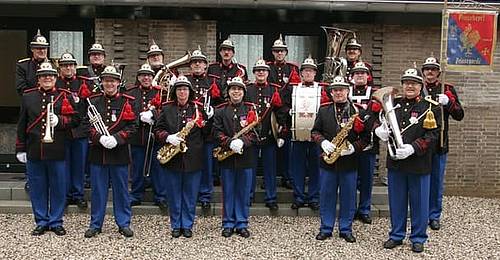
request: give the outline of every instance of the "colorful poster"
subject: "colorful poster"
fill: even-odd
[[[494,11],[466,10],[455,10],[451,9],[446,11],[445,18],[445,25],[447,25],[447,29],[445,29],[446,49],[446,69],[452,71],[491,71],[493,63],[493,56],[496,44],[496,35],[497,31],[496,26],[498,13]]]

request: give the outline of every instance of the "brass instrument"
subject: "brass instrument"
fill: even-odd
[[[94,127],[99,134],[103,135],[110,136],[110,134],[108,130],[106,125],[104,123],[100,114],[95,106],[91,103],[89,99],[86,99],[89,105],[87,110],[87,114],[89,119],[89,121]]]
[[[399,92],[398,88],[389,87],[385,87],[380,89],[373,93],[373,98],[382,105],[384,112],[379,114],[380,121],[384,126],[390,130],[389,138],[387,143],[388,147],[388,151],[391,158],[395,158],[396,149],[401,148],[403,145],[402,132],[399,127],[399,126],[395,112],[395,109],[400,108],[399,104],[395,106],[393,104],[394,96]]]
[[[327,38],[327,51],[324,63],[323,82],[333,82],[334,76],[340,76],[345,77],[347,72],[347,60],[340,56],[341,47],[349,34],[355,36],[354,31],[331,27],[326,27],[322,26]]]
[[[335,149],[332,153],[328,154],[323,154],[323,160],[328,164],[332,164],[341,156],[341,152],[347,149],[348,142],[347,139],[349,131],[351,130],[354,124],[354,121],[358,115],[358,113],[354,113],[349,119],[347,123],[337,134],[332,140],[331,143],[335,145]]]
[[[227,150],[219,146],[219,147],[214,148],[212,152],[214,158],[217,158],[218,161],[222,161],[234,154],[236,153],[231,149]],[[250,131],[260,123],[260,120],[256,112],[256,120],[249,124],[247,126],[243,128],[232,137],[230,141],[234,140],[238,138],[244,134]],[[243,148],[239,153],[239,154],[243,154]]]
[[[160,149],[157,154],[157,158],[161,164],[165,164],[168,162],[176,155],[180,152],[185,153],[188,149],[187,145],[186,145],[185,141],[180,143],[180,144],[176,146],[172,144],[168,143],[161,148]],[[199,119],[200,114],[198,111],[198,107],[199,106],[195,105],[195,111],[196,115],[195,119],[187,123],[179,132],[177,136],[183,139],[187,137],[192,129],[196,124]]]
[[[159,85],[159,86],[163,87],[167,84],[168,84],[171,78],[174,74],[171,70],[182,66],[183,66],[189,63],[191,56],[190,52],[187,51],[185,55],[182,57],[169,63],[169,64],[163,66],[157,73],[153,79],[152,84],[155,86]]]
[[[55,97],[51,96],[51,101],[48,105],[47,103],[46,114],[46,123],[44,136],[42,140],[43,143],[53,143],[54,141],[54,128],[51,124],[51,122],[50,118],[53,116],[55,116],[54,111],[54,98]]]

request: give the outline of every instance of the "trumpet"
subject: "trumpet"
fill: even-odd
[[[54,128],[51,124],[51,120],[50,120],[52,116],[55,116],[54,111],[54,98],[55,97],[51,96],[51,102],[47,105],[46,116],[46,124],[44,136],[42,140],[43,143],[53,143],[54,141]]]
[[[89,122],[93,125],[97,132],[101,134],[102,135],[110,136],[110,134],[107,128],[107,127],[104,123],[100,114],[95,106],[91,103],[89,99],[87,99],[87,101],[89,105],[87,110],[87,114],[89,119]]]

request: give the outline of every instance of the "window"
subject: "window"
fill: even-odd
[[[60,58],[64,52],[69,52],[73,54],[76,59],[78,64],[83,64],[83,32],[79,31],[50,31],[50,54],[49,54],[51,58]]]
[[[253,35],[235,34],[231,34],[230,38],[235,46],[235,58],[237,62],[247,67],[248,77],[249,81],[254,81],[254,76],[252,72],[252,68],[257,60],[263,58],[263,35]]]
[[[284,37],[288,48],[287,60],[295,62],[300,65],[304,60],[306,58],[310,55],[314,58],[317,63],[318,61],[318,36],[302,36],[288,35]]]

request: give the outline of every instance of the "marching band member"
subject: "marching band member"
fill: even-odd
[[[221,170],[223,199],[222,237],[230,237],[234,232],[247,239],[250,235],[248,228],[248,221],[253,168],[255,168],[255,154],[253,146],[256,141],[255,133],[249,129],[252,125],[256,123],[257,118],[254,109],[254,104],[243,101],[246,90],[245,84],[241,78],[235,77],[229,83],[228,91],[229,101],[218,106],[215,112],[213,125],[215,138],[222,149],[234,152],[235,154],[219,162]],[[248,127],[246,133],[240,132],[246,127]],[[242,133],[238,137],[234,137],[238,132]]]
[[[53,231],[56,235],[61,236],[66,234],[63,224],[63,217],[66,199],[66,183],[67,179],[66,174],[64,156],[67,129],[74,127],[79,123],[79,116],[73,108],[75,105],[69,91],[55,88],[57,72],[48,62],[43,62],[37,71],[38,85],[33,88],[25,90],[23,95],[19,120],[17,129],[16,156],[19,161],[26,164],[26,169],[30,186],[30,195],[36,227],[31,234],[35,236],[42,235],[48,230]]]
[[[298,66],[293,63],[285,61],[288,51],[287,46],[280,33],[279,39],[275,40],[272,47],[272,53],[274,57],[274,61],[266,62],[270,66],[270,70],[268,80],[271,83],[279,84],[283,89],[279,91],[284,91],[285,87],[288,83],[293,84],[297,84],[301,82],[301,80],[298,72],[299,70]],[[281,147],[278,147],[277,159],[277,168],[282,174],[281,186],[289,189],[293,189],[292,180],[289,167],[290,160],[290,136],[286,135],[284,139],[285,141]]]
[[[358,172],[357,187],[360,193],[359,197],[359,201],[355,217],[365,224],[372,224],[371,213],[371,204],[373,180],[376,158],[379,150],[378,139],[374,134],[370,133],[370,144],[358,155]],[[372,100],[372,94],[377,89],[367,83],[370,76],[370,70],[364,62],[357,62],[350,71],[353,85],[349,86],[349,99],[356,104],[360,106],[365,110],[368,110],[374,114],[372,119],[377,119],[381,108],[380,104]]]
[[[408,205],[409,200],[411,215],[411,229],[410,240],[412,244],[412,251],[418,253],[422,252],[427,238],[427,226],[429,207],[430,174],[432,169],[432,158],[433,148],[438,138],[439,133],[438,118],[434,118],[433,110],[433,104],[419,96],[422,88],[422,77],[419,71],[413,68],[405,71],[401,78],[403,90],[403,97],[394,100],[395,106],[401,106],[394,110],[397,120],[394,124],[398,124],[403,144],[397,145],[393,156],[387,155],[388,181],[388,191],[391,222],[391,229],[388,240],[383,244],[384,248],[391,249],[401,245],[406,233]],[[387,141],[390,135],[396,132],[388,127],[390,124],[383,124],[375,129],[376,135],[383,141]]]
[[[460,103],[456,90],[452,85],[445,83],[443,92],[443,85],[439,80],[440,72],[441,74],[439,61],[435,57],[430,57],[425,60],[422,69],[424,80],[424,85],[423,92],[424,96],[431,95],[433,99],[437,101],[442,105],[443,109],[444,128],[442,133],[444,137],[439,137],[435,151],[432,157],[432,167],[430,184],[429,219],[429,225],[432,230],[440,230],[440,221],[442,210],[442,202],[444,183],[444,176],[448,154],[449,144],[449,133],[448,135],[450,117],[457,121],[461,121],[464,116],[464,111]],[[441,147],[441,138],[443,138],[443,143]]]
[[[150,147],[153,151],[151,156],[155,156],[158,146],[153,144],[149,136],[152,132],[155,121],[158,117],[161,105],[160,87],[151,85],[154,75],[152,67],[146,63],[141,66],[137,73],[137,84],[133,87],[128,89],[126,93],[135,98],[135,103],[136,112],[139,116],[140,122],[136,133],[130,137],[129,142],[131,146],[132,163],[131,178],[131,189],[130,193],[131,199],[131,206],[136,206],[141,204],[144,196],[145,186],[145,175],[149,175],[152,179],[153,190],[154,194],[154,202],[162,211],[166,211],[168,207],[166,196],[166,188],[157,175],[161,174],[160,166],[157,160],[153,158],[146,158],[148,145],[148,139]],[[150,160],[149,170],[145,168],[145,164],[149,163],[145,160]]]
[[[47,59],[47,55],[49,44],[46,38],[41,34],[39,28],[36,35],[35,35],[30,43],[30,49],[32,53],[32,58],[25,58],[17,61],[16,66],[16,89],[18,94],[21,95],[23,94],[24,90],[36,86],[38,82],[37,71],[40,67],[41,63]]]
[[[227,95],[227,88],[228,84],[234,77],[238,77],[242,78],[245,82],[248,80],[247,73],[245,66],[233,62],[233,58],[235,54],[235,48],[233,42],[228,38],[222,42],[222,43],[219,47],[219,53],[223,61],[219,62],[212,63],[208,66],[208,70],[207,74],[211,77],[215,78],[220,81],[221,92],[223,95]],[[226,98],[227,96],[222,97]]]
[[[361,62],[362,49],[362,45],[357,41],[357,38],[349,38],[346,44],[345,49],[347,61],[347,76],[348,82],[352,83],[353,77],[353,72],[351,71],[354,67],[356,63]],[[374,86],[372,72],[372,65],[366,62],[363,62],[365,65],[369,70],[367,82],[367,85],[372,86]]]
[[[365,125],[361,118],[365,118],[366,112],[360,107],[348,101],[349,85],[342,76],[337,76],[326,90],[331,97],[332,102],[322,104],[319,110],[310,137],[323,149],[323,155],[320,161],[320,213],[321,223],[320,232],[316,235],[316,240],[324,240],[331,237],[336,218],[337,195],[340,201],[339,220],[339,236],[351,244],[357,240],[352,233],[352,223],[356,208],[356,187],[358,162],[358,157],[369,142],[369,132],[365,131]],[[339,156],[337,160],[333,159],[325,159],[325,155]],[[345,143],[345,147],[341,146]]]
[[[282,106],[283,106],[280,91],[281,86],[267,81],[270,69],[269,65],[266,64],[264,60],[258,60],[253,67],[253,72],[255,76],[255,82],[251,83],[246,86],[247,92],[245,96],[245,100],[254,103],[257,107],[256,112],[263,121],[258,128],[258,142],[255,150],[256,154],[254,158],[258,159],[258,154],[262,155],[264,175],[265,193],[265,206],[274,211],[278,209],[276,187],[276,148],[282,146],[286,140],[281,138],[275,139],[271,127],[271,116],[272,112],[279,113]],[[281,121],[281,126],[286,124],[287,113],[283,116],[279,115],[277,116]],[[253,180],[251,198],[253,197],[255,186],[255,172],[253,172]]]
[[[172,100],[163,104],[161,113],[155,128],[155,134],[160,143],[172,147],[178,147],[179,150],[184,144],[187,148],[186,152],[180,152],[163,165],[162,181],[167,184],[167,196],[169,203],[170,224],[172,229],[171,236],[177,238],[182,235],[187,238],[193,237],[192,230],[195,218],[196,208],[196,201],[200,184],[203,166],[203,160],[200,160],[203,154],[203,132],[202,134],[203,121],[207,118],[202,113],[202,104],[193,101],[194,97],[194,93],[192,85],[185,76],[179,76],[176,80],[172,89]]]
[[[68,182],[67,205],[75,204],[81,209],[87,209],[87,203],[84,198],[84,176],[87,166],[88,140],[89,122],[83,119],[78,126],[68,131],[68,138],[65,146]],[[77,63],[75,57],[70,53],[63,53],[58,63],[59,64],[60,74],[56,82],[56,87],[70,92],[76,104],[75,111],[76,109],[83,118],[87,112],[87,99],[91,93],[89,89],[87,80],[76,76],[76,67]]]
[[[147,62],[151,67],[154,72],[154,73],[153,77],[163,66],[163,62],[164,56],[162,49],[156,44],[154,40],[153,39],[153,43],[150,46],[148,51],[147,52]]]
[[[121,80],[120,75],[114,66],[107,66],[100,76],[103,88],[103,92],[90,97],[90,102],[102,118],[102,127],[98,127],[94,123],[90,129],[90,138],[91,142],[89,154],[91,181],[92,186],[91,195],[91,217],[89,229],[85,233],[85,238],[91,238],[101,232],[104,220],[108,195],[108,188],[111,182],[115,222],[119,228],[119,233],[126,237],[132,237],[134,233],[130,227],[131,215],[130,197],[128,190],[128,168],[130,161],[129,138],[134,135],[137,130],[137,118],[132,107],[134,103],[134,98],[125,94],[119,93],[118,88]]]
[[[191,74],[185,76],[191,83],[194,90],[194,100],[203,104],[203,108],[208,118],[208,121],[204,128],[204,132],[208,133],[204,137],[204,152],[203,156],[204,164],[198,197],[201,207],[205,214],[207,214],[211,207],[211,202],[213,190],[213,176],[214,158],[211,151],[216,147],[211,132],[212,118],[214,114],[214,106],[220,103],[222,99],[218,82],[215,78],[209,77],[206,73],[208,59],[199,48],[192,53],[190,60],[190,64]]]
[[[307,205],[314,210],[319,210],[319,152],[318,148],[314,142],[310,141],[310,135],[308,135],[307,140],[300,140],[292,138],[291,164],[292,170],[291,169],[294,188],[294,201],[291,206],[292,209],[298,209]],[[323,83],[319,83],[314,80],[317,72],[317,66],[312,58],[310,57],[305,59],[300,68],[300,72],[302,77],[302,82],[296,85],[289,85],[287,92],[292,93],[294,88],[298,91],[302,88],[311,88],[318,92],[323,93]],[[296,107],[292,107],[292,95],[286,94],[286,103],[292,111],[297,110],[300,104],[296,104]],[[319,100],[307,100],[310,102],[315,102],[318,104],[308,104],[308,106],[314,107],[316,111],[311,111],[314,117],[320,104]],[[305,197],[305,177],[309,175],[308,188],[308,198]]]
[[[94,80],[94,82],[97,86],[98,78],[104,70],[106,66],[104,64],[106,54],[105,50],[102,45],[98,43],[94,43],[88,51],[88,56],[90,64],[87,66],[77,66],[77,75],[87,77],[92,77]]]

